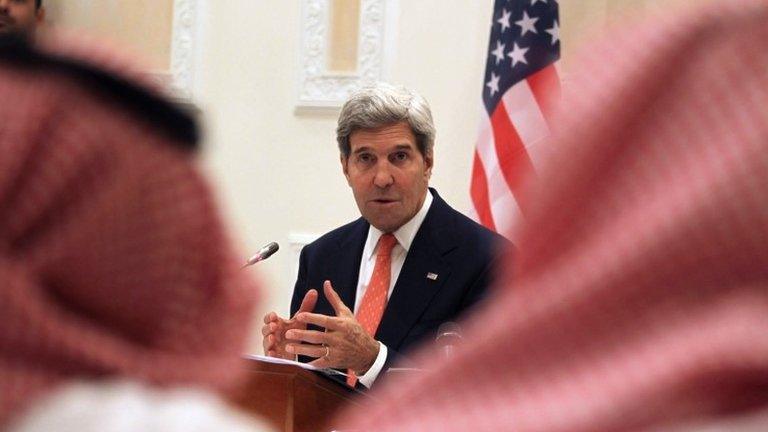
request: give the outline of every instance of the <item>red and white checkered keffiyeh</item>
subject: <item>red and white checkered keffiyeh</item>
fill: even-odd
[[[0,62],[0,279],[0,428],[38,396],[71,378],[123,377],[160,385],[198,385],[217,390],[232,384],[236,376],[255,297],[255,288],[239,271],[208,186],[194,165],[193,156],[158,127],[116,102],[121,96],[93,90],[64,73]],[[55,54],[55,43],[40,43]],[[68,53],[89,51],[67,49]]]
[[[620,27],[607,41],[594,43],[572,79],[560,133],[551,144],[557,152],[540,176],[534,211],[523,232],[513,268],[494,300],[466,321],[465,343],[451,362],[440,361],[430,350],[419,355],[423,366],[434,369],[411,381],[390,381],[377,396],[381,398],[372,408],[347,412],[344,421],[351,430],[406,431],[602,431],[657,430],[690,421],[713,421],[731,415],[743,415],[768,409],[768,2],[739,1],[715,2],[711,9],[652,17],[641,25]]]

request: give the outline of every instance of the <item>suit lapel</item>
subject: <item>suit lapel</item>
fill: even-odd
[[[369,225],[361,218],[351,226],[349,235],[342,235],[334,253],[328,257],[329,263],[326,267],[332,271],[329,277],[333,286],[345,305],[353,310],[354,306],[357,284],[359,276],[360,263]],[[320,290],[322,302],[318,306],[317,312],[335,316],[335,312],[325,297],[320,286]]]
[[[432,190],[434,201],[411,246],[377,331],[376,338],[386,345],[396,349],[421,316],[431,301],[450,275],[451,269],[448,263],[443,259],[443,255],[456,247],[455,240],[451,234],[453,222],[448,205]]]

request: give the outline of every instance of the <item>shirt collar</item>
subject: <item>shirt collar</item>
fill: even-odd
[[[399,246],[407,252],[424,220],[433,201],[432,193],[428,188],[423,204],[417,213],[407,222],[395,231],[393,234],[397,240]],[[364,259],[371,259],[376,249],[379,239],[384,233],[375,227],[371,225],[368,234],[363,255]]]

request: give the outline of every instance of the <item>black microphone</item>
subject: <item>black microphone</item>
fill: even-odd
[[[454,322],[444,322],[438,329],[435,341],[439,348],[443,353],[446,358],[451,359],[454,355],[454,351],[456,346],[460,345],[463,339],[460,326]]]
[[[257,253],[247,260],[246,264],[244,264],[242,268],[250,266],[266,259],[278,251],[279,247],[278,243],[274,242],[270,242],[259,250]]]

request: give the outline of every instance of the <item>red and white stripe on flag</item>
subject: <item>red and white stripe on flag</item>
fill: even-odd
[[[510,237],[513,225],[523,217],[526,209],[522,186],[534,173],[542,149],[537,144],[548,135],[555,104],[559,97],[560,88],[556,62],[559,58],[560,43],[559,38],[558,7],[555,0],[496,0],[494,10],[483,94],[483,109],[473,163],[470,191],[477,221],[489,228]]]

